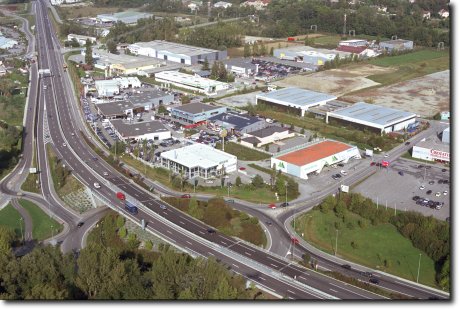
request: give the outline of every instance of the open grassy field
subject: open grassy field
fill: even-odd
[[[119,7],[104,7],[84,6],[74,6],[70,7],[56,7],[58,13],[61,18],[72,19],[84,17],[95,17],[99,14],[106,14],[115,13],[119,11]]]
[[[241,145],[233,142],[227,142],[224,147],[225,151],[226,152],[233,155],[237,156],[239,160],[246,161],[255,161],[267,159],[271,157],[270,155]],[[216,144],[216,149],[217,149],[221,150],[222,148],[221,142]]]
[[[435,286],[435,265],[433,260],[412,245],[411,241],[403,237],[392,224],[385,224],[373,226],[365,219],[355,214],[347,212],[347,220],[352,220],[355,224],[352,229],[342,224],[338,232],[337,245],[337,256],[372,268],[377,269],[406,278],[412,281],[416,281],[418,262],[420,253],[422,254],[421,258],[420,277],[419,282],[431,286]],[[343,222],[333,212],[323,213],[318,210],[313,210],[296,219],[296,231],[300,234],[304,233],[304,239],[316,247],[330,254],[334,254],[336,234],[335,222]],[[361,228],[358,224],[358,220],[366,223],[365,227]],[[354,248],[351,244],[353,242],[358,246]],[[385,267],[385,260],[388,262]]]
[[[19,202],[24,209],[26,209],[32,219],[33,224],[33,228],[32,233],[34,239],[39,240],[44,240],[57,234],[63,229],[63,226],[51,218],[36,205],[28,200],[20,199]]]
[[[21,236],[20,219],[22,218],[19,212],[15,209],[13,207],[10,203],[7,206],[0,210],[0,226],[6,226],[14,230],[16,237],[20,238]]]
[[[375,65],[387,67],[390,66],[396,66],[405,65],[417,62],[449,57],[449,50],[438,51],[434,49],[425,49],[414,52],[396,56],[378,58],[370,60],[369,63]]]

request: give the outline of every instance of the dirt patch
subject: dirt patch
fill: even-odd
[[[305,75],[292,76],[280,81],[273,83],[282,87],[297,87],[332,94],[338,96],[342,96],[348,93],[365,88],[374,86],[380,84],[366,78],[367,76],[376,74],[393,72],[394,69],[381,67],[367,64],[368,65],[357,65],[347,66],[343,68],[336,69]]]
[[[375,89],[367,90],[341,98],[345,100],[354,102],[361,101],[371,98],[374,103],[380,105],[409,111],[425,117],[430,117],[441,111],[450,110],[450,69],[445,71],[434,73],[418,78],[387,86]]]

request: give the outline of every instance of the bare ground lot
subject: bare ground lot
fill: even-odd
[[[372,97],[373,103],[384,106],[403,110],[413,112],[424,117],[430,117],[434,115],[439,111],[450,110],[449,106],[450,90],[450,70],[445,70],[414,79],[379,88],[375,88],[356,93],[352,95],[342,97],[341,99],[354,102],[362,101]]]
[[[354,65],[336,69],[305,75],[292,76],[276,82],[273,84],[283,87],[297,87],[326,93],[335,95],[339,97],[351,92],[365,88],[375,86],[380,84],[366,78],[367,76],[384,73],[390,73],[396,70],[392,68],[387,68],[368,64],[366,65]]]

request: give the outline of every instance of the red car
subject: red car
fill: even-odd
[[[299,240],[296,238],[291,236],[291,242],[294,244],[299,244]]]
[[[191,195],[189,194],[185,194],[181,195],[181,198],[186,198],[187,199],[191,198]]]
[[[126,199],[124,194],[120,192],[117,192],[116,194],[117,198],[121,200],[125,200]]]
[[[244,167],[240,167],[239,170],[246,170],[246,168]]]
[[[270,205],[269,203],[268,208],[275,209],[276,209],[276,205],[273,203],[271,204]]]
[[[371,162],[370,165],[371,166],[375,166],[377,164],[375,162]]]

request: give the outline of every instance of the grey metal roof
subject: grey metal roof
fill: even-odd
[[[218,50],[209,49],[205,48],[170,42],[159,40],[156,40],[148,42],[137,42],[133,44],[143,47],[150,48],[154,49],[158,51],[166,51],[170,53],[176,54],[180,54],[190,56],[196,56],[204,54],[216,53]]]
[[[152,91],[147,91],[140,93],[136,93],[128,98],[129,101],[135,106],[143,105],[148,104],[153,100],[158,98],[162,98],[167,96],[171,96],[171,95],[163,91],[159,90],[150,90]]]
[[[157,121],[152,121],[138,122],[134,121],[130,122],[120,119],[116,119],[110,121],[115,129],[124,137],[132,137],[146,134],[150,133],[161,132],[165,132],[169,131],[161,122]]]
[[[432,149],[445,152],[450,152],[450,145],[447,143],[443,143],[438,137],[434,136],[431,136],[427,138],[426,137],[425,141],[421,141],[415,144],[415,146],[430,149]]]
[[[268,93],[257,95],[257,98],[260,98],[264,100],[270,101],[270,99],[277,100],[301,106],[308,106],[313,105],[319,102],[336,99],[338,97],[331,95],[327,94],[308,90],[297,88],[283,88],[285,89],[276,90]]]
[[[173,108],[173,110],[177,110],[188,113],[193,114],[195,114],[213,110],[218,109],[223,107],[219,106],[213,106],[200,103],[196,102],[198,103],[192,103],[176,107]]]
[[[278,133],[288,131],[288,130],[289,129],[276,126],[272,126],[268,127],[251,132],[247,133],[250,135],[261,138],[267,137],[273,135],[274,133]]]
[[[256,59],[264,61],[272,62],[278,64],[284,65],[306,70],[315,71],[318,69],[318,65],[315,65],[310,63],[291,61],[293,60],[285,60],[270,56],[265,56],[267,57],[259,58],[254,58]]]
[[[397,39],[395,40],[382,41],[381,43],[390,44],[402,44],[410,42],[413,42],[409,40],[399,39]]]
[[[224,64],[231,66],[242,67],[240,68],[250,69],[255,71],[256,69],[256,65],[252,63],[252,59],[248,58],[232,58],[234,59],[223,60]]]
[[[212,122],[219,121],[232,125],[234,129],[241,131],[244,127],[251,125],[258,122],[263,121],[262,119],[245,114],[245,115],[238,114],[228,112],[230,113],[223,113],[212,117],[207,120],[212,121],[214,121]]]
[[[257,143],[257,144],[261,142],[259,139],[253,136],[249,137],[248,137],[241,139],[242,141],[252,144]]]
[[[101,113],[105,116],[122,115],[123,115],[125,110],[134,108],[133,104],[129,101],[117,101],[113,102],[109,102],[107,103],[97,104],[96,106],[100,113]]]
[[[352,106],[329,113],[329,115],[338,115],[372,123],[383,126],[388,126],[408,118],[417,116],[414,113],[376,105],[363,102],[358,102]]]

